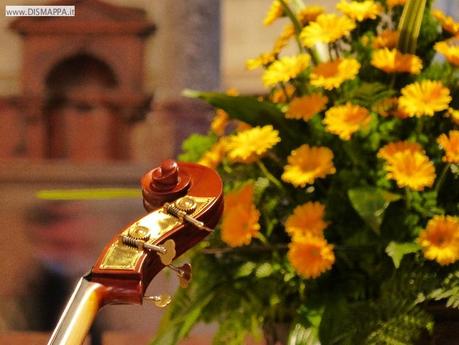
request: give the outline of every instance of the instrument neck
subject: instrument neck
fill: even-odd
[[[103,298],[106,292],[107,288],[101,284],[87,281],[85,278],[81,278],[78,283],[67,305],[64,310],[56,327],[47,345],[81,345],[83,342],[95,318],[98,311],[103,306]]]

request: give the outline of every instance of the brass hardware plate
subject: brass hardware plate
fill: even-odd
[[[165,212],[161,208],[150,213],[123,231],[120,235],[130,236],[130,234],[137,233],[137,229],[142,229],[142,236],[149,238],[148,243],[154,244],[163,235],[179,225],[183,223],[181,220]],[[111,245],[101,262],[99,269],[122,270],[134,270],[139,260],[145,252],[143,250],[124,245],[120,239]],[[203,208],[215,199],[213,198],[186,196],[182,198],[192,198],[196,203],[196,208],[191,216],[195,216],[199,214]]]

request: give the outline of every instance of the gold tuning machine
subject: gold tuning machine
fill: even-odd
[[[192,276],[192,268],[191,264],[187,263],[186,263],[181,266],[177,267],[173,265],[168,265],[168,267],[176,273],[179,279],[179,283],[180,287],[185,288],[187,288],[191,280]]]
[[[185,221],[191,224],[197,228],[201,230],[209,232],[213,232],[213,229],[206,227],[204,223],[189,215],[190,210],[194,210],[192,205],[188,205],[189,209],[182,205],[185,204],[182,198],[182,203],[178,202],[178,201],[173,204],[169,203],[164,203],[163,208],[165,212],[181,220],[181,221]],[[188,204],[187,200],[186,204]]]
[[[123,235],[121,237],[123,243],[129,246],[137,248],[141,250],[151,250],[157,252],[163,265],[167,266],[171,264],[176,255],[175,242],[171,239],[167,240],[161,245],[155,245],[144,241],[144,240],[133,238],[129,236]]]
[[[153,303],[156,307],[163,308],[170,304],[170,303],[172,300],[171,296],[166,294],[162,294],[158,296],[145,296],[144,299]]]

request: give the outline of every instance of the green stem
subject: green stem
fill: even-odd
[[[295,39],[297,43],[300,53],[304,53],[305,51],[303,46],[299,37],[302,30],[301,24],[299,22],[295,15],[285,1],[286,0],[279,0],[279,1],[282,5],[285,12],[291,21],[295,29]]]
[[[282,82],[280,82],[280,85],[287,102],[285,103],[289,103],[291,100],[288,94],[285,84]]]
[[[258,160],[257,163],[258,166],[268,180],[274,184],[277,188],[283,191],[284,189],[282,184],[277,178],[272,175],[261,160]]]
[[[444,182],[448,171],[451,165],[450,163],[449,163],[445,165],[435,186],[434,191],[438,194]]]
[[[396,80],[396,75],[394,72],[391,76],[390,83],[389,89],[390,87],[390,89],[394,89],[395,84]]]
[[[412,196],[411,193],[408,188],[405,188],[405,196],[406,206],[408,210],[411,209],[412,200]]]

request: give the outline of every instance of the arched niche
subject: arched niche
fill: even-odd
[[[53,2],[53,5],[76,5],[76,17],[22,17],[12,22],[10,27],[21,35],[23,42],[22,73],[22,94],[24,115],[27,119],[27,144],[28,156],[32,158],[60,158],[72,160],[106,160],[119,159],[128,160],[130,156],[130,130],[133,122],[143,119],[152,96],[143,90],[145,40],[155,30],[155,26],[148,21],[143,10],[122,6],[117,6],[98,0],[63,1]],[[95,138],[110,145],[102,156],[97,151],[91,151],[91,145],[95,145]],[[99,112],[99,116],[87,116],[93,111]],[[100,116],[101,112],[111,112],[110,116]],[[75,130],[82,126],[87,126],[85,131]],[[84,136],[91,132],[91,141]]]
[[[56,159],[68,159],[78,161],[97,161],[127,159],[129,154],[124,149],[126,145],[120,145],[120,139],[123,134],[123,124],[117,105],[111,102],[111,93],[116,91],[119,85],[117,77],[112,68],[104,61],[88,53],[79,53],[72,56],[65,58],[52,67],[45,79],[45,93],[43,111],[43,117],[45,129],[45,158]]]

